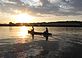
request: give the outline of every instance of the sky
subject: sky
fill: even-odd
[[[16,20],[14,17],[19,14],[26,13],[31,16],[36,17],[34,18],[29,22],[47,22],[62,21],[71,21],[69,20],[74,21],[82,21],[82,0],[0,0],[0,23],[7,23],[11,21],[12,22],[16,22],[17,18]]]

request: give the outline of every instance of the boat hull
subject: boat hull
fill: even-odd
[[[51,33],[41,32],[36,32],[28,31],[28,33],[35,35],[42,35],[46,37],[47,36],[51,36],[52,34]]]

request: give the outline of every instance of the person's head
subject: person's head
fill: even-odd
[[[34,28],[33,25],[32,28]]]
[[[47,26],[46,29],[48,29]]]

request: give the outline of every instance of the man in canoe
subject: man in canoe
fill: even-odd
[[[48,40],[48,35],[49,37],[48,32],[48,28],[46,26],[46,30],[44,32],[44,36],[46,39],[47,42]]]
[[[32,39],[34,39],[34,27],[32,25],[31,35],[32,33]]]
[[[46,26],[46,31],[44,32],[48,33],[48,28]]]
[[[31,30],[33,34],[34,32],[34,27],[32,25],[32,30]]]

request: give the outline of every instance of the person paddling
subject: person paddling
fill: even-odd
[[[34,27],[32,25],[31,35],[32,33],[32,39],[34,39]]]
[[[32,30],[31,30],[34,34],[34,27],[32,25]]]
[[[46,26],[46,30],[44,32],[44,36],[46,39],[47,42],[48,40],[48,28]]]
[[[48,28],[46,26],[46,31],[44,32],[48,33]]]

